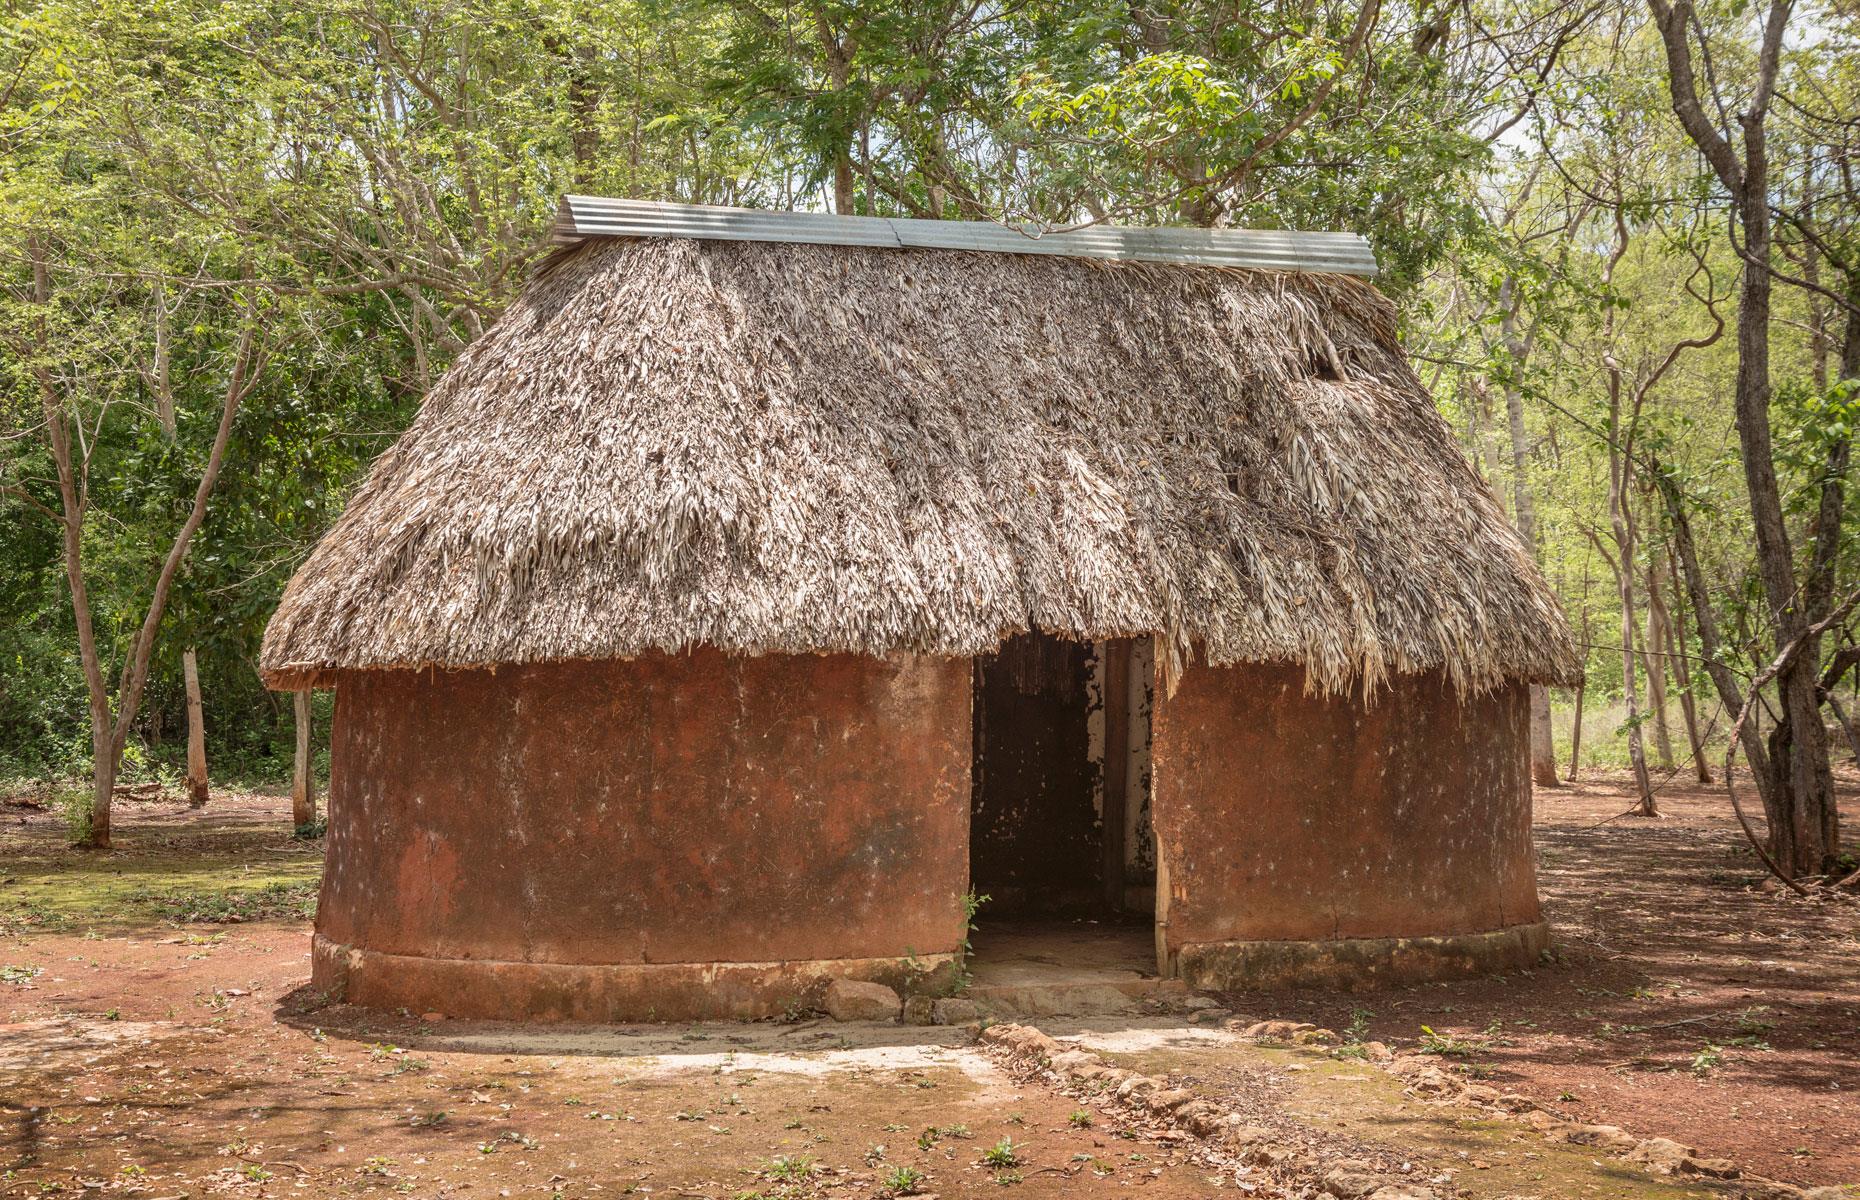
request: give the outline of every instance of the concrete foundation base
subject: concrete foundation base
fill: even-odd
[[[334,943],[318,935],[313,942],[313,986],[337,1002],[462,1018],[508,1019],[514,1012],[529,1020],[606,1023],[765,1019],[817,1004],[828,983],[835,979],[873,980],[902,991],[946,992],[953,984],[957,966],[953,955],[741,963],[567,964],[417,957],[369,951]]]
[[[984,918],[973,937],[974,954],[969,964],[971,983],[962,996],[979,1004],[993,1018],[1018,1018],[1063,1015],[1102,1015],[1135,1012],[1143,1001],[1175,1001],[1189,995],[1182,981],[1162,978],[1157,975],[1154,928],[1147,925]]]
[[[1211,990],[1273,990],[1308,987],[1352,991],[1399,984],[1504,972],[1536,965],[1550,943],[1548,926],[1540,922],[1480,933],[1402,938],[1346,939],[1323,941],[1233,941],[1193,944],[1180,948],[1175,973],[1191,988]]]

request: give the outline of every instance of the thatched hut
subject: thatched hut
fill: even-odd
[[[1401,979],[1525,964],[1544,948],[1529,838],[1526,685],[1568,677],[1575,657],[1566,624],[1525,549],[1411,371],[1359,240],[1333,236],[1101,229],[1035,239],[995,227],[581,201],[564,204],[564,242],[497,325],[458,359],[291,582],[266,636],[261,667],[274,688],[335,687],[328,863],[317,920],[315,979],[361,1003],[478,1015],[611,1019],[779,1013],[834,976],[900,981],[945,971],[965,940],[965,893],[989,891],[995,907],[1133,909],[1154,926],[1158,971],[1201,986]]]

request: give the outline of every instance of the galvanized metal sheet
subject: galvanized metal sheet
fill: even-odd
[[[786,212],[569,195],[560,202],[555,240],[569,244],[591,237],[657,237],[904,248],[928,248],[1000,253],[1040,254],[1299,271],[1331,272],[1373,276],[1379,271],[1371,247],[1362,236],[1348,233],[1141,227],[1098,225],[1067,231],[1043,231],[987,222],[865,217]]]

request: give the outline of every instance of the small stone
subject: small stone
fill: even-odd
[[[1646,1165],[1658,1174],[1687,1174],[1726,1179],[1736,1178],[1739,1172],[1731,1163],[1722,1159],[1701,1158],[1695,1149],[1666,1138],[1653,1138],[1640,1142],[1627,1156],[1629,1160]]]
[[[1156,1079],[1139,1075],[1133,1075],[1118,1086],[1116,1093],[1119,1098],[1128,1100],[1161,1088],[1162,1084]]]
[[[902,1008],[902,1001],[897,992],[887,986],[872,982],[837,978],[829,984],[825,992],[824,1006],[829,1015],[837,1021],[894,1021],[898,1019]]]
[[[1434,1200],[1435,1194],[1428,1189],[1409,1183],[1394,1183],[1382,1186],[1368,1195],[1367,1200]]]
[[[1570,1127],[1571,1123],[1551,1112],[1539,1109],[1533,1109],[1520,1114],[1519,1119],[1524,1123],[1546,1137],[1559,1134],[1561,1130]]]
[[[1460,1093],[1462,1098],[1470,1103],[1481,1104],[1495,1104],[1500,1094],[1496,1088],[1480,1084],[1470,1084],[1463,1087]]]
[[[1064,1049],[1058,1042],[1036,1029],[1016,1024],[991,1025],[981,1033],[981,1040],[985,1043],[1004,1047],[1013,1057],[1034,1060],[1049,1060]]]
[[[1380,1176],[1370,1172],[1339,1167],[1331,1170],[1324,1177],[1321,1185],[1324,1192],[1343,1200],[1361,1200],[1383,1187],[1386,1181]]]
[[[1262,1040],[1290,1041],[1297,1033],[1316,1029],[1316,1025],[1285,1020],[1268,1020],[1256,1022],[1242,1030],[1242,1036],[1250,1039]]]
[[[1273,1135],[1271,1130],[1265,1127],[1254,1125],[1235,1125],[1227,1128],[1222,1135],[1222,1140],[1232,1148],[1239,1150],[1269,1141]]]
[[[909,996],[903,1000],[902,1023],[909,1025],[929,1025],[933,1023],[933,1013],[934,1001],[931,997],[919,996]]]
[[[1298,1045],[1330,1045],[1336,1043],[1339,1039],[1335,1032],[1324,1028],[1312,1027],[1299,1030],[1293,1033],[1291,1040]]]
[[[1218,1008],[1218,1002],[1206,996],[1192,994],[1180,999],[1177,1004],[1178,1008],[1188,1011],[1208,1010]]]
[[[1460,1087],[1458,1082],[1436,1067],[1427,1071],[1409,1076],[1409,1086],[1417,1095],[1433,1097],[1444,1097],[1456,1094]]]
[[[1389,1063],[1394,1059],[1394,1055],[1387,1045],[1379,1041],[1371,1041],[1363,1044],[1363,1048],[1369,1061],[1379,1063]]]
[[[1190,1018],[1191,1022],[1201,1025],[1215,1025],[1228,1021],[1232,1016],[1231,1010],[1219,1008],[1206,1009],[1193,1013]]]
[[[1069,1074],[1078,1074],[1084,1069],[1097,1067],[1101,1064],[1097,1056],[1088,1052],[1077,1049],[1064,1051],[1052,1057],[1050,1063],[1053,1069]]]
[[[1196,1099],[1194,1093],[1186,1089],[1175,1088],[1153,1091],[1144,1097],[1144,1103],[1152,1112],[1165,1113],[1178,1109]]]
[[[1222,1116],[1220,1110],[1206,1101],[1194,1100],[1175,1110],[1174,1116],[1196,1137],[1210,1138],[1222,1129]]]
[[[1525,1096],[1515,1093],[1505,1093],[1499,1095],[1494,1102],[1495,1106],[1507,1112],[1514,1114],[1519,1114],[1531,1111],[1540,1107],[1535,1101]]]
[[[1576,1144],[1593,1145],[1616,1150],[1631,1149],[1638,1145],[1638,1139],[1620,1128],[1608,1125],[1579,1125],[1562,1128],[1557,1134],[1559,1140]]]
[[[935,1000],[932,1008],[932,1019],[934,1024],[948,1026],[964,1025],[980,1019],[982,1015],[981,1008],[975,1001],[954,997]]]

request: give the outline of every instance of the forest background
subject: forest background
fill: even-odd
[[[1649,806],[1663,777],[1719,774],[1734,728],[1785,874],[1843,870],[1830,765],[1860,751],[1851,447],[1860,401],[1860,11],[1852,0],[1257,0],[1138,4],[984,0],[859,3],[753,0],[5,0],[0,33],[0,777],[65,785],[77,838],[108,843],[109,797],[132,784],[182,780],[189,726],[202,727],[214,782],[273,783],[290,773],[294,711],[254,671],[261,631],[288,577],[449,361],[492,323],[543,254],[561,193],[1067,226],[1098,221],[1360,231],[1373,241],[1417,367],[1471,459],[1523,531],[1588,650],[1586,684],[1536,696],[1534,772],[1544,788],[1586,767],[1628,766]],[[190,672],[205,720],[189,720]]]

